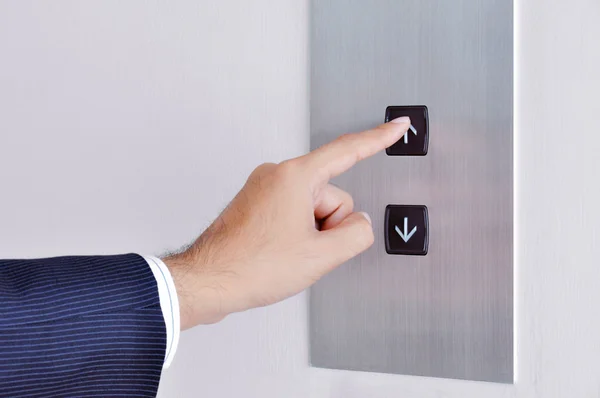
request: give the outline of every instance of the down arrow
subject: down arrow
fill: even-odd
[[[404,232],[401,231],[398,226],[395,226],[395,230],[403,240],[407,243],[417,230],[417,229],[416,225],[409,233],[408,230],[408,218],[404,216]]]

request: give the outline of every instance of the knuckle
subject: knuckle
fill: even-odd
[[[255,169],[253,172],[253,174],[261,175],[267,173],[273,169],[275,166],[276,168],[276,164],[266,162],[268,163],[264,163],[255,168]]]
[[[254,169],[254,170],[249,177],[247,183],[251,185],[261,187],[264,183],[264,182],[269,180],[273,169],[276,165],[272,163],[263,163]]]
[[[292,161],[288,160],[283,162],[276,166],[275,170],[275,174],[280,178],[286,179],[291,177],[292,176],[297,173],[298,168],[296,164]]]

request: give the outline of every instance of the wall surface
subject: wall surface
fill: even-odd
[[[75,253],[111,253],[129,251],[155,254],[188,242],[209,223],[230,199],[256,164],[297,155],[308,148],[307,65],[308,13],[306,1],[294,0],[145,2],[141,1],[0,1],[0,257],[29,257]],[[219,324],[184,333],[176,360],[163,379],[160,397],[298,397],[327,398],[600,397],[600,322],[597,317],[600,300],[599,232],[600,116],[600,45],[600,4],[595,0],[521,0],[517,1],[516,218],[517,384],[506,385],[308,368],[305,295],[300,295],[276,306],[233,316]]]
[[[307,4],[303,1],[127,1],[0,1],[0,258],[125,252],[158,253],[187,244],[213,220],[235,194],[255,166],[266,161],[277,161],[301,154],[308,149],[307,36]],[[306,396],[307,345],[305,296],[301,295],[274,307],[233,316],[217,325],[184,333],[173,368],[164,375],[161,397],[284,397],[291,386],[298,390],[298,397]]]

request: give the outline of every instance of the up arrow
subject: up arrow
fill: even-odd
[[[413,133],[416,137],[417,134],[417,131],[415,127],[411,124],[409,128]],[[404,136],[404,144],[408,144],[408,131]]]
[[[401,231],[398,226],[395,226],[395,230],[399,235],[405,242],[408,242],[417,230],[417,229],[416,225],[409,233],[408,230],[408,218],[404,216],[404,232]]]

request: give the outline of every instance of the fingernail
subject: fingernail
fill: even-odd
[[[389,122],[392,123],[398,123],[396,124],[405,123],[410,123],[410,118],[407,116],[403,116],[394,119]]]
[[[372,221],[369,215],[370,214],[368,214],[365,212],[360,212],[367,220],[372,226]]]

